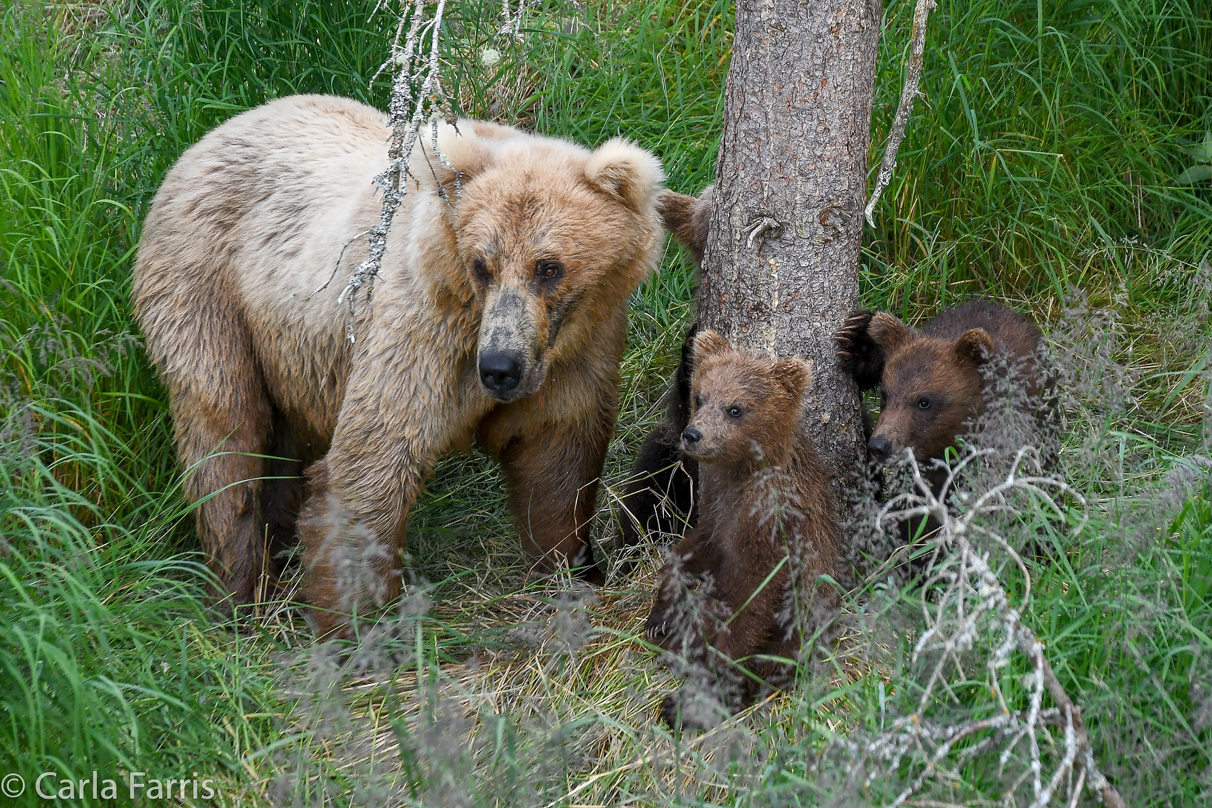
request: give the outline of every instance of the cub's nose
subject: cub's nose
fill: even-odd
[[[481,382],[488,391],[495,393],[506,393],[516,388],[521,380],[522,372],[521,364],[516,354],[505,352],[483,353],[479,359],[479,371]]]
[[[684,445],[688,448],[693,446],[701,440],[702,436],[701,431],[694,427],[687,427],[682,434],[682,438]]]
[[[870,439],[867,445],[870,460],[881,463],[886,462],[892,453],[893,447],[891,442],[887,437],[880,435],[874,435]]]

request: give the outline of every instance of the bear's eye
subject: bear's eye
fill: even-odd
[[[477,280],[487,283],[492,279],[488,271],[487,264],[483,258],[476,258],[473,262],[473,272]]]
[[[743,413],[742,408],[734,405],[727,410],[728,415],[732,418],[740,418]]]
[[[931,402],[927,397],[923,397],[918,400],[917,404],[918,408],[922,410],[929,410],[931,406]]]
[[[546,281],[551,281],[562,277],[564,271],[564,267],[559,261],[551,260],[541,260],[536,262],[535,269],[535,275],[539,280]]]
[[[694,397],[694,407],[697,409],[702,407],[703,403],[703,398],[701,394],[696,394]]]

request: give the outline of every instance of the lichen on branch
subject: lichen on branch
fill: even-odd
[[[918,90],[923,69],[926,27],[930,11],[936,8],[936,0],[917,0],[914,12],[912,33],[903,89],[896,114],[890,131],[875,186],[864,211],[865,218],[870,226],[874,226],[873,211],[883,191],[889,183],[896,164],[896,159],[900,144],[904,139],[907,125]]]
[[[359,290],[366,288],[369,298],[375,279],[381,270],[388,234],[395,214],[407,192],[406,179],[411,175],[413,150],[424,128],[428,130],[432,151],[443,165],[453,168],[438,147],[438,124],[441,117],[454,118],[441,81],[440,39],[446,0],[437,0],[430,15],[425,0],[401,0],[398,23],[389,58],[371,79],[371,84],[383,71],[391,69],[393,77],[388,121],[391,131],[388,149],[389,167],[374,178],[374,183],[384,194],[379,222],[369,227],[368,256],[354,269],[338,299],[339,304],[348,301],[349,315],[347,334],[351,342],[355,339],[354,323]],[[437,192],[445,199],[446,190],[439,183]],[[372,13],[376,13],[387,4],[382,0]],[[456,195],[460,189],[456,181]]]

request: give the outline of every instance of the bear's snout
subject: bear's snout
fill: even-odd
[[[887,462],[892,453],[894,448],[892,442],[884,435],[876,434],[871,437],[867,445],[869,458],[873,462],[881,465]]]
[[[481,321],[478,348],[477,372],[483,391],[490,397],[502,402],[517,400],[535,393],[544,381],[546,370],[546,360],[542,349],[544,324],[540,318],[546,313],[541,304],[523,290],[508,286],[489,291]]]
[[[482,354],[479,359],[479,371],[481,382],[489,392],[498,395],[504,395],[514,390],[520,382],[523,374],[523,363],[518,355],[511,352],[501,351]]]
[[[682,439],[683,443],[688,450],[692,448],[703,438],[701,431],[694,427],[687,427],[682,434]]]

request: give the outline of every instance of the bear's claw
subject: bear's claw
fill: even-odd
[[[848,316],[842,327],[835,332],[834,339],[836,346],[835,352],[840,365],[844,371],[853,377],[861,390],[869,389],[879,384],[883,366],[883,359],[880,349],[867,331],[873,315],[869,312],[859,311]]]

